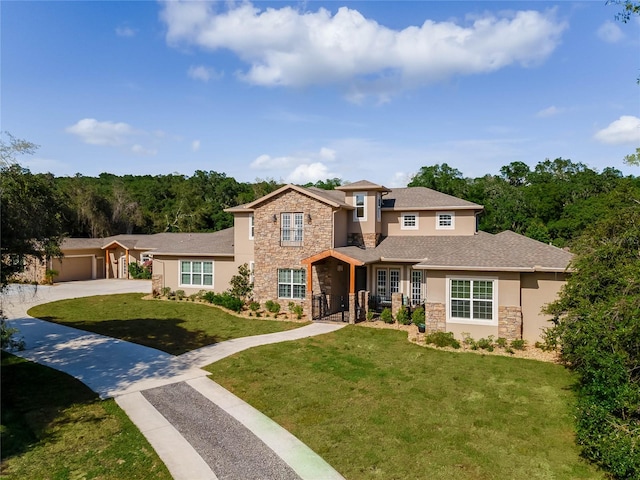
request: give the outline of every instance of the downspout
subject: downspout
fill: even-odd
[[[126,278],[129,279],[129,249],[125,249],[125,262]]]

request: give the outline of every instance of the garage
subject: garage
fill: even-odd
[[[89,280],[93,278],[93,256],[79,256],[77,257],[64,257],[61,259],[54,259],[52,263],[53,270],[57,270],[58,274],[54,279],[54,281],[59,282],[79,280]]]

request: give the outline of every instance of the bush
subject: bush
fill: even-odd
[[[251,301],[249,305],[249,309],[253,312],[258,312],[260,309],[260,304],[257,302],[255,301]]]
[[[452,332],[434,332],[425,336],[425,340],[427,344],[431,344],[435,345],[439,347],[452,347],[458,350],[461,346],[459,341],[455,339]]]
[[[398,312],[396,316],[396,319],[398,323],[405,325],[409,325],[411,322],[411,318],[405,308],[401,308]]]
[[[176,290],[175,294],[178,300],[180,300],[184,299],[186,295],[184,290]]]
[[[269,300],[265,302],[265,307],[267,311],[276,315],[280,312],[281,306],[279,303],[271,300]]]
[[[507,348],[508,344],[508,343],[507,339],[503,337],[499,337],[496,342],[496,345],[501,348]]]
[[[367,321],[372,321],[374,317],[375,314],[373,310],[368,310],[366,314],[366,317]]]
[[[234,296],[244,300],[250,297],[253,290],[253,284],[250,280],[251,276],[251,272],[247,264],[245,263],[238,267],[238,274],[231,277],[229,293]]]
[[[412,313],[411,318],[412,322],[416,325],[423,323],[424,323],[425,319],[425,312],[424,308],[421,306],[415,309]]]
[[[130,277],[134,279],[151,279],[152,275],[152,271],[151,264],[144,265],[134,262],[129,264],[128,269]]]
[[[490,352],[494,351],[494,348],[493,343],[491,339],[480,338],[477,342],[477,347],[481,349],[486,350]]]
[[[161,290],[161,295],[165,297],[169,297],[171,294],[171,288],[169,287],[163,287]]]
[[[388,308],[384,308],[381,314],[380,315],[380,319],[384,322],[388,324],[390,324],[394,323],[394,321],[391,310]]]
[[[519,350],[524,350],[526,345],[526,340],[520,339],[514,339],[516,340],[511,341],[510,346],[512,349]]]
[[[241,312],[244,303],[241,299],[232,295],[228,292],[226,292],[219,294],[209,291],[204,294],[202,298],[206,301],[215,305],[221,306],[230,310],[237,312]]]

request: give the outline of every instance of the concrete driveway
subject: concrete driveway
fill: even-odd
[[[12,286],[1,296],[2,306],[11,326],[18,328],[26,343],[26,350],[12,353],[35,362],[66,372],[83,382],[103,398],[113,397],[151,444],[176,480],[258,480],[266,478],[279,478],[283,480],[344,480],[340,474],[307,446],[283,428],[237,397],[207,378],[202,366],[248,348],[280,341],[288,341],[331,332],[341,328],[344,324],[313,324],[289,331],[232,340],[200,349],[178,357],[147,347],[33,318],[25,313],[33,306],[62,299],[121,293],[150,292],[151,284],[147,281],[115,280],[96,280],[83,282],[70,282],[53,286]],[[245,452],[257,452],[248,457]]]

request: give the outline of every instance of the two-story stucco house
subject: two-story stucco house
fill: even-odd
[[[365,181],[359,181],[330,191],[287,185],[253,202],[227,210],[235,215],[234,252],[237,263],[249,263],[254,275],[254,296],[257,301],[276,300],[284,305],[291,301],[302,303],[310,318],[319,318],[328,313],[347,310],[346,318],[352,321],[362,316],[369,303],[388,305],[401,294],[405,303],[425,305],[427,329],[454,332],[457,336],[466,331],[476,338],[489,336],[538,340],[547,318],[540,313],[543,305],[553,300],[565,279],[565,274],[571,255],[565,251],[510,232],[493,235],[477,231],[477,217],[483,206],[421,187],[391,189]]]
[[[464,331],[476,338],[490,336],[537,341],[548,320],[540,311],[544,305],[554,300],[564,281],[571,255],[565,251],[508,231],[493,235],[477,230],[477,218],[483,206],[422,187],[388,188],[365,180],[338,187],[331,191],[287,185],[250,203],[228,209],[235,219],[233,228],[214,233],[117,236],[106,239],[68,239],[68,246],[73,248],[58,266],[65,276],[64,262],[91,263],[91,271],[83,274],[89,278],[127,277],[127,263],[153,257],[154,288],[182,289],[188,294],[204,289],[224,291],[240,265],[247,263],[253,273],[255,301],[263,303],[269,300],[278,301],[285,309],[290,302],[301,303],[308,318],[319,319],[336,312],[343,318],[352,322],[363,318],[368,308],[406,304],[425,306],[427,330],[452,331],[458,338]],[[94,250],[84,252],[78,249],[83,241]]]

